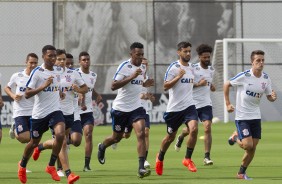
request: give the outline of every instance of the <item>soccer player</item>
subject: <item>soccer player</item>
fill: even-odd
[[[277,98],[276,92],[272,89],[270,77],[265,73],[263,71],[265,60],[264,55],[265,55],[264,51],[260,50],[254,50],[251,54],[251,69],[245,71],[238,74],[232,78],[224,84],[224,94],[226,106],[229,113],[233,112],[235,109],[235,122],[237,130],[232,135],[229,139],[229,144],[232,145],[237,142],[240,147],[245,150],[237,177],[239,179],[247,180],[252,179],[247,176],[246,172],[247,168],[251,162],[254,157],[257,146],[261,137],[261,114],[259,106],[262,97],[265,92],[267,98],[270,102],[274,102]],[[229,96],[229,88],[237,86],[236,103],[236,110],[230,101]]]
[[[19,180],[23,183],[27,183],[26,171],[26,167],[29,159],[32,154],[33,150],[39,143],[42,137],[43,133],[47,131],[49,127],[54,130],[54,134],[55,134],[51,157],[49,163],[46,168],[45,171],[51,175],[53,180],[60,181],[60,178],[57,174],[55,166],[54,166],[59,153],[60,152],[65,135],[65,127],[64,118],[61,110],[60,109],[60,98],[64,96],[60,93],[60,85],[61,75],[63,71],[61,67],[54,66],[56,59],[56,48],[51,45],[47,45],[42,48],[42,56],[44,63],[40,67],[36,67],[32,72],[26,86],[25,96],[27,99],[35,95],[35,100],[33,109],[32,113],[31,126],[31,138],[30,142],[26,146],[22,158],[18,165],[18,174]]]
[[[158,175],[163,175],[163,163],[165,154],[168,149],[170,145],[174,140],[176,136],[178,128],[184,123],[188,127],[190,131],[187,143],[187,148],[185,157],[182,162],[184,166],[188,168],[192,172],[196,172],[197,169],[194,163],[191,159],[194,148],[196,144],[198,131],[198,122],[197,124],[198,117],[196,109],[193,101],[192,92],[194,81],[193,68],[189,63],[191,56],[191,49],[192,45],[188,42],[180,42],[177,46],[178,48],[177,53],[180,59],[170,64],[165,74],[164,81],[164,90],[169,91],[169,99],[166,112],[164,114],[164,119],[167,125],[167,134],[162,141],[161,145],[160,150],[156,157],[156,163],[155,170]]]
[[[107,137],[103,142],[98,144],[98,160],[101,164],[105,164],[105,154],[106,148],[113,144],[118,142],[122,139],[124,131],[126,126],[132,126],[135,131],[137,139],[137,150],[139,158],[139,165],[137,177],[141,178],[149,176],[151,172],[150,169],[145,169],[144,166],[146,152],[145,133],[145,123],[146,113],[143,107],[142,107],[140,95],[142,91],[142,87],[148,87],[154,85],[154,79],[149,79],[145,80],[144,76],[146,67],[142,63],[141,65],[144,54],[144,45],[138,42],[133,42],[130,47],[130,52],[131,58],[123,62],[119,65],[113,79],[111,90],[118,90],[117,96],[113,102],[112,110],[111,111],[113,132],[111,136]]]
[[[26,68],[23,70],[19,72],[15,73],[11,76],[10,80],[4,90],[8,96],[9,96],[14,100],[13,107],[13,117],[15,121],[16,122],[12,123],[11,128],[9,133],[11,138],[16,138],[19,142],[24,143],[28,143],[30,140],[30,118],[31,118],[34,101],[34,97],[27,99],[26,99],[24,95],[26,88],[26,84],[28,80],[33,69],[37,67],[38,61],[38,56],[34,53],[29,53],[26,58]],[[15,88],[14,92],[11,90]]]
[[[66,53],[66,67],[69,68],[73,68],[74,66],[73,55],[69,53]]]
[[[149,140],[150,124],[148,100],[152,102],[156,101],[155,100],[154,94],[148,93],[148,88],[143,86],[142,91],[140,96],[143,108],[146,110],[145,127],[145,135],[146,149],[146,153],[144,165],[144,168],[150,168],[150,164],[147,160],[148,153],[149,147]],[[125,131],[123,137],[124,138],[128,139],[130,137],[132,130],[132,126],[130,125],[129,127],[125,127]],[[144,77],[145,75],[145,80],[149,77],[146,75],[148,70],[148,60],[145,58],[142,59],[142,64],[146,66],[146,71]],[[117,145],[117,143],[113,144],[112,143],[112,148],[115,149],[116,149]]]
[[[1,82],[1,72],[0,75],[0,110],[1,112],[2,108],[4,105],[2,97],[2,93]],[[0,119],[0,142],[1,144],[2,136],[2,130],[1,117]]]
[[[213,115],[212,110],[212,102],[210,96],[210,91],[215,91],[215,87],[212,83],[212,79],[214,70],[210,65],[211,54],[213,50],[211,46],[204,44],[200,44],[196,50],[198,54],[199,59],[199,63],[193,65],[193,72],[195,77],[194,81],[193,90],[193,99],[198,113],[198,117],[204,126],[204,142],[205,148],[204,165],[213,165],[213,161],[210,158],[210,152],[212,143],[212,139],[211,128]],[[186,126],[182,131],[182,132],[178,137],[176,141],[175,148],[176,151],[179,151],[185,136],[189,135],[189,131]]]
[[[64,140],[59,156],[59,159],[61,163],[67,177],[69,183],[73,183],[79,179],[80,177],[71,172],[67,151],[67,141],[72,126],[74,122],[74,106],[73,102],[74,94],[73,92],[82,93],[82,94],[86,93],[88,89],[85,83],[82,78],[78,72],[72,69],[66,68],[66,54],[65,50],[57,49],[56,52],[56,65],[62,68],[63,72],[61,76],[60,86],[62,91],[65,95],[64,99],[60,100],[60,104],[63,115],[65,120],[65,124],[66,132],[65,130],[66,137]],[[52,139],[38,145],[34,150],[33,155],[33,159],[36,160],[39,158],[41,151],[45,149],[52,148],[54,139]]]
[[[86,171],[91,171],[90,164],[91,157],[93,148],[92,137],[94,124],[93,110],[92,99],[93,96],[96,96],[96,102],[98,103],[102,100],[102,96],[95,91],[94,87],[96,82],[97,76],[97,74],[91,71],[90,70],[90,57],[89,53],[83,51],[79,55],[79,62],[80,66],[77,70],[80,74],[88,87],[88,92],[84,95],[80,95],[81,98],[79,98],[80,104],[80,110],[81,124],[83,128],[83,132],[85,139],[85,162],[83,171],[88,172]]]

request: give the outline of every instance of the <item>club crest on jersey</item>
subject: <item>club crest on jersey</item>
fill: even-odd
[[[39,135],[38,131],[33,131],[33,136],[35,137],[39,137]]]
[[[60,82],[60,75],[56,75],[57,81],[58,82]]]
[[[22,73],[18,73],[18,77],[23,77],[24,75]]]
[[[67,73],[74,73],[72,72],[74,71],[71,70],[67,71]]]
[[[65,78],[66,78],[66,82],[71,82],[71,76],[70,75],[66,75]]]
[[[175,67],[179,68],[181,66],[179,64],[175,64]]]
[[[128,68],[132,68],[132,65],[128,65]]]
[[[251,75],[251,74],[247,72],[248,73],[245,73],[246,78],[247,77],[250,77]]]
[[[23,126],[22,125],[18,125],[17,130],[19,131],[17,132],[22,132],[23,130]]]
[[[262,88],[264,91],[266,87],[266,83],[262,82],[264,83],[262,83],[261,82]]]
[[[265,74],[263,77],[264,79],[268,79],[268,75]]]
[[[43,68],[39,68],[39,71],[43,72],[45,70]]]

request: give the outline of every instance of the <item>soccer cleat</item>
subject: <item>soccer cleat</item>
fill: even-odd
[[[204,162],[203,160],[205,166],[209,165],[213,165],[213,161],[208,158],[204,158]]]
[[[18,164],[18,177],[22,184],[25,184],[27,181],[26,172],[26,168],[21,167],[20,162],[21,164],[21,160]]]
[[[71,173],[68,177],[68,184],[72,184],[78,180],[79,180],[80,176],[76,175],[73,173]]]
[[[111,145],[111,146],[113,150],[116,150],[118,145],[116,144],[118,143],[115,143]]]
[[[15,139],[15,123],[12,123],[10,128],[9,131],[9,135],[11,139]]]
[[[65,176],[63,171],[61,169],[57,170],[57,172],[58,176],[63,177]]]
[[[161,161],[158,159],[159,153],[156,155],[156,161],[155,170],[158,175],[162,175],[163,173],[163,161]]]
[[[143,169],[139,169],[137,176],[140,178],[144,178],[145,177],[150,176],[151,172],[151,170]]]
[[[26,173],[31,173],[33,171],[26,169]]]
[[[105,162],[105,150],[102,150],[100,147],[102,143],[99,143],[98,146],[98,160],[100,164],[104,164]]]
[[[38,160],[39,157],[41,152],[38,148],[38,145],[35,149],[34,147],[33,155],[32,156],[35,161]]]
[[[187,167],[189,171],[193,172],[197,172],[197,169],[194,163],[191,159],[188,159],[184,158],[182,162],[183,165]]]
[[[238,136],[238,135],[237,131],[234,131],[232,135],[229,137],[228,141],[229,145],[234,145],[236,143]]]
[[[245,172],[245,174],[238,174],[237,172],[237,179],[248,180],[252,180],[252,178],[248,177]]]
[[[178,153],[179,152],[183,141],[183,138],[181,141],[180,136],[180,134],[177,138],[175,146],[175,149]]]
[[[54,166],[50,166],[48,165],[45,170],[45,171],[51,175],[52,179],[56,181],[60,181],[60,179],[59,175],[58,175],[55,167]]]
[[[146,159],[144,163],[144,168],[146,169],[150,169],[150,164]]]
[[[92,171],[90,170],[92,169],[88,166],[84,166],[84,167],[83,171],[86,172]]]

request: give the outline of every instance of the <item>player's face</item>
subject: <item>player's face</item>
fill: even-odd
[[[28,69],[32,70],[37,67],[38,63],[38,59],[33,57],[30,57],[30,55],[27,61],[26,60],[27,68],[30,68]]]
[[[264,66],[264,55],[254,55],[252,59],[252,67],[255,71],[256,70],[262,71]]]
[[[81,56],[80,61],[79,62],[81,67],[85,69],[89,69],[90,65],[90,56]]]
[[[56,51],[54,50],[47,50],[46,53],[43,54],[43,58],[45,66],[45,67],[52,68],[54,65],[56,61]]]
[[[201,65],[206,66],[204,67],[208,67],[210,65],[211,53],[207,52],[202,53],[200,56],[199,54],[199,59],[201,63]]]
[[[74,64],[73,59],[69,58],[66,58],[66,67],[69,68],[73,68]]]
[[[144,55],[144,50],[139,48],[136,48],[132,50],[130,54],[132,59],[132,64],[134,64],[136,66],[140,66],[142,62]]]
[[[190,61],[191,55],[191,47],[186,47],[188,48],[182,48],[179,52],[179,49],[177,52],[181,60],[187,63]]]
[[[62,55],[57,55],[56,59],[56,63],[54,63],[58,66],[65,67],[66,65],[66,55],[64,54],[60,54]]]

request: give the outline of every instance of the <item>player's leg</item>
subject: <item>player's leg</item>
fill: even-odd
[[[30,140],[30,116],[19,116],[14,119],[15,121],[15,136],[18,141],[22,143],[28,143]]]
[[[180,150],[184,139],[188,134],[189,136],[189,129],[188,127],[184,127],[181,132],[181,134],[177,137],[175,145],[175,149],[178,153]]]
[[[71,126],[70,139],[71,140],[70,143],[76,147],[77,147],[81,144],[82,138],[82,128],[80,120],[76,120],[78,121],[74,121],[74,123],[72,127]]]

